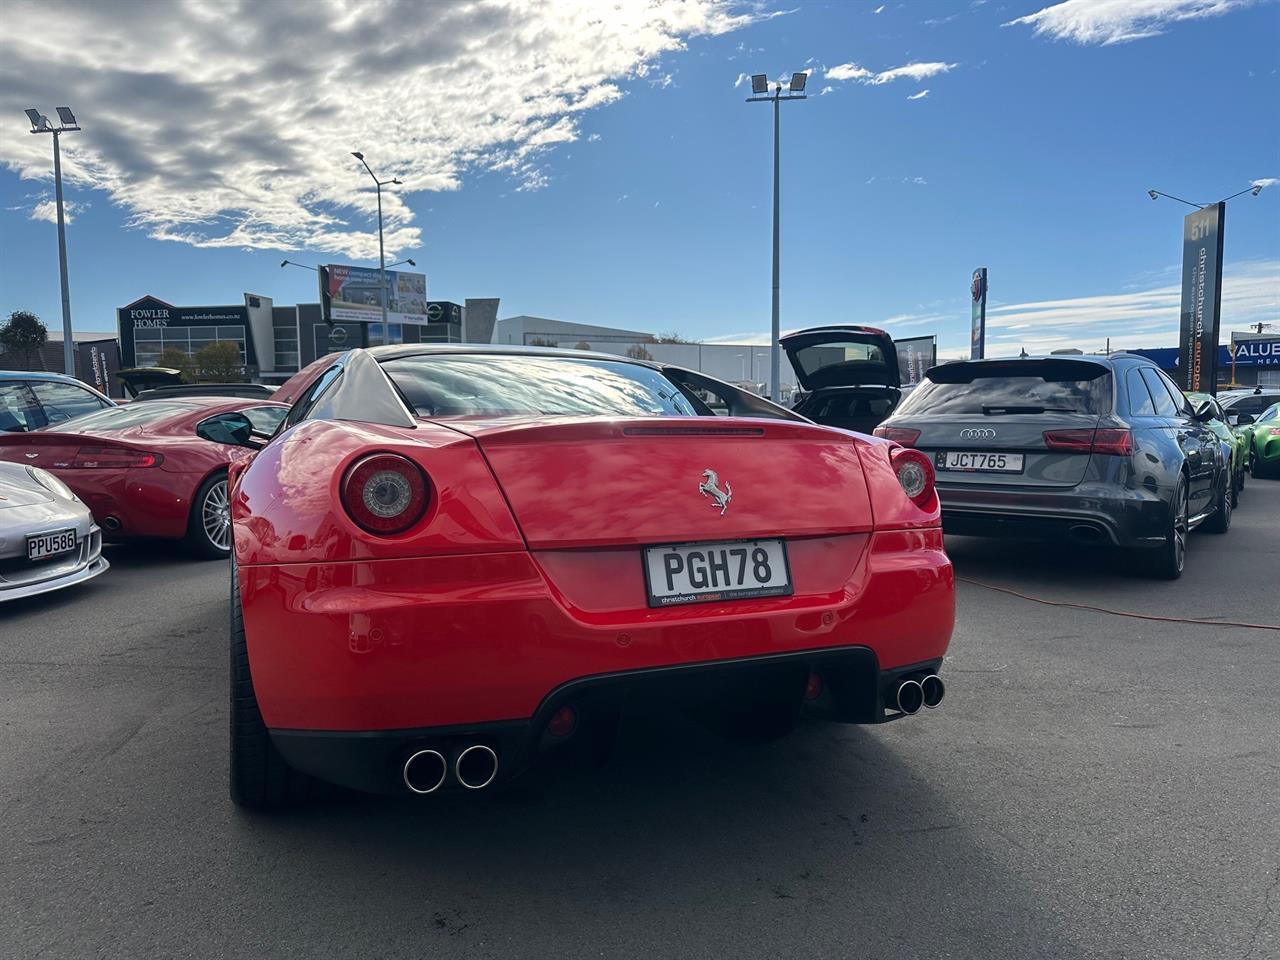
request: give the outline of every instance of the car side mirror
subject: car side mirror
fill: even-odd
[[[1230,419],[1233,426],[1245,426],[1254,424],[1257,420],[1252,414],[1243,413],[1232,417]]]
[[[196,434],[203,439],[216,443],[244,447],[256,450],[261,448],[262,444],[253,437],[253,425],[244,414],[237,412],[228,412],[213,416],[199,423],[196,427]]]
[[[1210,401],[1206,400],[1195,405],[1193,415],[1196,421],[1201,422],[1205,422],[1214,419],[1215,415],[1213,405]]]

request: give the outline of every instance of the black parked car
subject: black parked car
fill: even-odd
[[[1066,356],[961,362],[932,367],[922,382],[875,434],[929,452],[934,462],[947,532],[985,536],[1026,535],[1140,549],[1154,574],[1173,580],[1183,572],[1188,532],[1201,525],[1224,534],[1231,522],[1231,456],[1226,444],[1204,423],[1214,414],[1207,404],[1195,410],[1172,381],[1146,358],[1122,354],[1105,357]]]
[[[803,394],[793,405],[794,411],[822,425],[869,433],[895,409],[902,395],[900,374],[896,349],[889,334],[877,328],[855,325],[832,325],[802,330],[782,337],[779,342],[787,354]]]

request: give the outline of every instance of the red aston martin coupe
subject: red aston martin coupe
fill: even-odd
[[[840,722],[879,723],[939,705],[945,692],[939,672],[954,624],[954,579],[943,545],[931,462],[916,451],[868,436],[818,426],[768,401],[693,371],[587,352],[426,344],[354,350],[332,359],[299,395],[279,433],[247,463],[232,466],[231,793],[245,807],[277,807],[303,796],[315,778],[371,791],[413,793],[484,788],[519,774],[541,753],[566,744],[607,744],[627,692],[653,688],[731,734],[766,738],[786,732],[802,712]],[[239,412],[217,418],[226,434],[260,447]]]
[[[203,425],[219,415],[233,412],[245,418],[260,441],[270,437],[289,409],[287,405],[270,401],[217,397],[186,397],[109,407],[34,432],[0,434],[0,459],[38,466],[56,474],[89,507],[108,540],[143,538],[182,539],[197,557],[227,558],[231,541],[227,491],[227,465],[250,455],[236,436],[201,436],[209,430]]]

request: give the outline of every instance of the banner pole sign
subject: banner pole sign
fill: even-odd
[[[911,386],[919,384],[922,380],[926,371],[936,364],[936,335],[918,337],[894,340],[898,361],[900,382],[900,386]]]
[[[1220,319],[1223,240],[1225,203],[1218,203],[1193,212],[1184,219],[1182,288],[1179,343],[1178,384],[1183,390],[1216,394]]]
[[[973,272],[971,283],[971,359],[983,359],[985,351],[985,330],[987,295],[987,267],[980,267]]]

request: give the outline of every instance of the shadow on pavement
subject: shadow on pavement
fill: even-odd
[[[993,859],[1008,845],[960,819],[930,786],[929,771],[911,766],[911,740],[863,728],[805,724],[789,738],[762,746],[724,742],[686,721],[646,711],[631,715],[615,757],[605,769],[535,773],[503,794],[416,799],[340,794],[310,810],[279,817],[236,815],[227,843],[248,869],[278,871],[278,895],[290,904],[290,926],[311,936],[358,900],[362,924],[383,932],[387,944],[435,930],[503,943],[515,935],[524,956],[569,955],[584,935],[593,955],[922,957],[938,955],[947,943],[1008,943],[1009,956],[1069,958],[1078,954],[1027,881]],[[831,942],[832,917],[849,939]],[[406,916],[405,903],[419,903],[425,915]],[[815,910],[825,931],[812,942]]]

